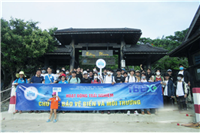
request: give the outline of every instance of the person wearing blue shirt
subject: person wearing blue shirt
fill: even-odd
[[[61,81],[57,82],[60,84],[68,84],[68,81],[66,80],[66,76],[67,75],[63,74],[61,76]]]
[[[20,83],[28,83],[28,80],[23,77],[27,77],[26,76],[24,73],[24,71],[20,71],[20,72],[16,74],[17,79],[14,81],[14,85],[16,86]],[[13,114],[17,113],[19,111],[16,110]],[[21,114],[22,112],[20,109],[19,113]]]
[[[54,83],[54,76],[53,76],[51,67],[48,67],[47,70],[48,74],[45,75],[45,84],[50,84]]]
[[[31,83],[44,83],[44,78],[45,77],[41,76],[41,70],[39,68],[36,72],[36,76],[33,76],[31,79]]]

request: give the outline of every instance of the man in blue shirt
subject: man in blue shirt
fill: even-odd
[[[53,76],[51,67],[48,67],[47,70],[48,74],[45,75],[45,84],[50,84],[54,83],[54,76]]]
[[[39,68],[36,72],[36,76],[33,76],[31,79],[31,83],[44,83],[44,78],[45,77],[41,76],[41,70]]]

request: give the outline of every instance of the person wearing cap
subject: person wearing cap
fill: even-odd
[[[163,92],[164,90],[163,95],[164,105],[167,106],[172,106],[173,104],[173,98],[175,98],[175,94],[174,96],[175,92],[173,82],[170,78],[170,75],[167,73],[165,73],[164,76],[165,80],[162,82],[160,83],[164,85],[164,89]]]
[[[136,70],[135,75],[136,73],[135,78],[136,76],[138,82],[139,81],[141,80],[140,74],[140,70]]]
[[[180,70],[177,75],[180,74],[184,75],[183,76],[182,81],[186,82],[187,83],[189,87],[188,92],[190,91],[191,97],[194,97],[193,96],[191,84],[190,80],[191,82],[191,77],[189,72],[185,70],[184,71],[184,66],[181,64],[179,64],[179,68]],[[186,94],[189,95],[189,94],[190,93]],[[190,99],[192,100],[193,98]]]
[[[54,83],[59,83],[61,80],[61,75],[66,73],[64,72],[66,71],[60,70],[60,72],[59,72],[57,80],[54,81]]]
[[[175,85],[175,89],[176,87],[175,91],[177,99],[178,105],[178,109],[180,110],[184,109],[182,110],[187,110],[186,100],[188,92],[188,90],[187,83],[181,79],[185,78],[184,77],[182,74],[178,74],[177,79],[178,80]]]
[[[137,79],[134,75],[135,72],[134,69],[132,69],[128,72],[130,72],[130,76],[126,77],[125,82],[126,83],[130,83],[137,82]]]
[[[67,75],[63,74],[61,76],[60,74],[61,79],[62,80],[57,83],[61,84],[68,84],[67,79],[66,81],[66,76]]]
[[[49,122],[51,121],[51,117],[54,111],[54,120],[53,121],[54,123],[57,122],[57,118],[56,120],[57,116],[57,113],[56,112],[58,108],[58,102],[61,101],[60,97],[58,96],[56,96],[56,92],[53,92],[52,94],[52,98],[48,99],[47,102],[50,101],[51,102],[50,111],[50,115],[48,120],[46,121]],[[59,99],[56,99],[57,98]]]
[[[122,77],[125,71],[125,69],[123,67],[121,71]]]
[[[87,77],[89,76],[88,75],[87,71],[84,71],[83,74],[83,78],[81,79],[81,83],[91,83],[91,79]]]
[[[28,83],[28,81],[25,77],[27,76],[24,74],[24,71],[20,71],[20,72],[16,74],[17,79],[14,81],[13,85],[17,86],[18,84],[23,83]],[[17,109],[13,114],[17,113],[18,111]],[[22,112],[23,111],[19,111],[20,115]],[[17,90],[16,89],[16,91],[17,91]]]
[[[125,82],[125,78],[123,77],[122,77],[121,73],[121,69],[117,69],[117,76],[116,74],[115,79],[116,83],[124,83]]]
[[[72,71],[72,77],[67,80],[70,85],[71,83],[74,84],[80,83],[80,79],[77,77],[76,76],[76,72],[74,71]]]
[[[47,69],[48,74],[45,75],[45,84],[50,84],[54,83],[54,77],[52,73],[52,69],[53,68],[49,67]]]

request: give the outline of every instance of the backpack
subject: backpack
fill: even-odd
[[[70,80],[73,78],[71,77],[70,77],[69,82],[70,84]],[[78,84],[78,77],[76,77],[77,82]]]
[[[137,79],[134,75],[135,79],[135,82],[137,82]],[[129,77],[128,75],[128,79],[127,84],[129,81],[130,75]]]
[[[154,83],[156,79],[156,76],[154,76]],[[162,81],[164,81],[164,78],[161,76]]]
[[[26,83],[26,79],[24,78],[23,77],[24,83]],[[19,79],[18,77],[17,81],[18,83],[18,79]]]

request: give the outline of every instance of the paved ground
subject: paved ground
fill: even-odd
[[[150,115],[144,114],[146,115],[141,115],[137,116],[132,113],[129,117],[125,114],[115,114],[113,113],[109,115],[105,114],[85,113],[64,113],[66,114],[58,113],[58,122],[56,123],[51,122],[46,124],[46,120],[48,119],[49,113],[29,114],[30,113],[15,114],[15,115],[5,112],[1,112],[1,132],[200,132],[200,129],[190,128],[189,127],[177,126],[177,123],[183,124],[184,123],[194,122],[195,120],[194,113],[193,109],[187,110],[189,111],[180,112],[175,108],[168,109],[164,108],[159,110],[157,115],[154,114]],[[186,116],[187,113],[190,116]]]
[[[141,132],[170,132],[200,132],[200,130],[198,129],[191,128],[187,127],[179,126],[178,127],[176,123],[150,123],[144,122],[140,123],[134,122],[85,122],[74,121],[70,122],[63,121],[59,121],[56,123],[52,123],[54,122],[47,123],[43,121],[29,120],[4,120],[2,124],[2,132]]]

